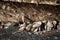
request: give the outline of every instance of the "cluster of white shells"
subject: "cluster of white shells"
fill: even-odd
[[[60,26],[59,26],[60,24],[57,24],[59,22],[55,21],[55,20],[51,21],[50,20],[45,23],[41,21],[35,22],[33,24],[30,24],[26,27],[26,30],[31,31],[34,33],[46,32],[47,31],[55,30],[56,29],[56,30],[60,30]],[[43,26],[43,25],[45,25]],[[44,23],[44,24],[43,24]],[[59,26],[59,27],[58,26]],[[56,28],[55,28],[56,27]]]
[[[38,22],[29,23],[29,24],[27,24],[24,22],[21,24],[21,23],[17,23],[16,21],[15,23],[10,23],[10,22],[4,23],[3,21],[1,25],[2,25],[2,27],[3,29],[9,29],[10,28],[10,29],[13,28],[12,30],[14,30],[14,28],[15,26],[14,25],[17,25],[16,27],[19,27],[18,32],[20,32],[24,30],[34,33],[34,34],[37,34],[40,33],[41,34],[41,32],[47,32],[47,31],[51,31],[51,30],[60,30],[60,23],[57,22],[56,20],[51,21],[51,20],[48,21],[47,22],[44,22],[44,21],[38,21]],[[11,26],[14,26],[14,27],[11,27]],[[15,23],[17,23],[17,24],[15,24]],[[18,24],[18,25],[17,24]]]

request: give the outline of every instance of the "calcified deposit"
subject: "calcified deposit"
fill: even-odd
[[[31,34],[42,35],[48,35],[52,34],[50,35],[57,33],[55,32],[60,33],[60,5],[56,5],[57,3],[52,4],[54,5],[48,4],[42,4],[44,3],[38,4],[40,3],[36,4],[34,3],[30,3],[24,2],[26,3],[22,2],[21,3],[19,2],[14,2],[10,1],[12,2],[8,1],[0,1],[0,30],[4,31],[5,29],[5,31],[10,33],[15,34],[18,32],[27,31],[31,33],[29,34],[33,33]],[[0,35],[1,35],[5,34],[1,32]],[[55,1],[54,0],[54,2],[55,2]],[[52,1],[52,3],[53,3],[53,2]]]

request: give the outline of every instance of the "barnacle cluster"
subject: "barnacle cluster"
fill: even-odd
[[[8,32],[11,32],[13,34],[17,33],[17,32],[21,32],[25,30],[34,34],[43,34],[43,33],[46,34],[46,33],[50,35],[50,34],[52,34],[52,31],[54,34],[55,32],[60,32],[59,30],[60,30],[60,18],[59,18],[60,17],[60,5],[56,5],[56,3],[54,4],[53,3],[58,0],[55,0],[53,1],[53,0],[51,0],[53,2],[49,4],[50,1],[47,1],[47,2],[44,0],[43,1],[42,0],[16,0],[15,2],[10,2],[10,1],[14,1],[14,0],[10,0],[10,1],[7,0],[4,0],[4,1],[0,1],[0,29],[4,29],[4,30],[7,30]],[[39,4],[40,1],[42,1],[42,3],[41,4]],[[48,4],[46,4],[44,2],[46,2],[47,3],[48,2]],[[23,3],[20,3],[22,1]],[[38,3],[38,6],[36,4]],[[50,4],[53,4],[53,5],[50,5]],[[25,4],[24,2],[26,2]],[[30,1],[32,1],[30,2]],[[27,2],[29,2],[27,3]],[[18,2],[17,1],[18,1]],[[35,3],[36,3],[36,4]],[[8,30],[9,30],[9,31]]]

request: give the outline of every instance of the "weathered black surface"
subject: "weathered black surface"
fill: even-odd
[[[46,37],[38,35],[30,34],[26,31],[24,31],[20,33],[12,34],[4,32],[6,34],[0,35],[0,40],[60,40],[60,34],[57,33],[51,36],[44,36]]]

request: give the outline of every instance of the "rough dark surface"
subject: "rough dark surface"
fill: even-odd
[[[12,34],[6,33],[2,35],[0,35],[0,40],[60,40],[60,34],[56,33],[54,35],[50,36],[42,36],[38,35],[30,34],[26,31],[24,31],[20,33]]]

